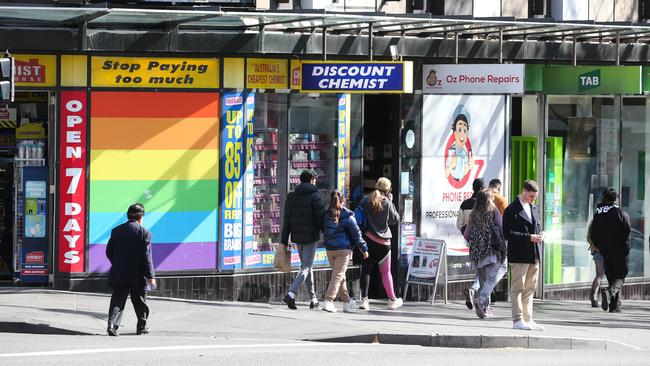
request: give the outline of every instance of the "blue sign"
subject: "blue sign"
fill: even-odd
[[[48,210],[47,207],[48,167],[30,167],[28,166],[23,168],[23,172],[24,212],[21,213],[23,217],[24,230],[21,251],[21,282],[26,283],[35,283],[48,284],[48,262],[49,252],[48,247],[47,214]]]
[[[404,71],[404,64],[399,62],[361,62],[357,63],[343,62],[302,62],[301,89],[307,92],[350,92],[356,91],[393,92],[404,92],[405,88]]]
[[[222,107],[223,112],[221,134],[221,181],[222,200],[220,222],[221,265],[221,269],[230,269],[241,268],[241,258],[244,229],[243,224],[243,192],[245,169],[245,156],[244,152],[246,138],[244,112],[244,93],[224,93]]]

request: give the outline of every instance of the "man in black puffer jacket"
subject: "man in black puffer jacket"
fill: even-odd
[[[317,243],[320,239],[325,211],[325,207],[316,185],[316,173],[312,170],[304,170],[300,176],[300,183],[293,192],[289,193],[286,200],[281,238],[281,244],[288,245],[291,237],[291,242],[296,244],[301,262],[301,268],[291,286],[289,291],[283,300],[290,309],[296,309],[295,298],[303,282],[310,292],[311,301],[310,309],[320,308],[315,292],[313,281],[313,264]]]
[[[589,235],[595,247],[597,247],[604,259],[605,271],[609,287],[601,290],[602,301],[601,305],[603,310],[613,312],[620,312],[620,305],[619,294],[628,273],[628,258],[630,250],[630,237],[631,229],[629,215],[615,204],[618,198],[618,194],[612,187],[604,191],[603,202],[597,206],[590,229]]]

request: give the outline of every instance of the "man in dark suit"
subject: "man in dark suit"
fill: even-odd
[[[543,240],[543,235],[538,207],[533,205],[539,190],[537,183],[531,180],[527,180],[523,182],[521,195],[505,209],[503,217],[503,233],[508,242],[507,256],[511,271],[511,298],[513,322],[513,329],[530,330],[544,330],[543,326],[536,324],[532,317],[533,309],[533,297],[538,283],[540,255],[541,251],[539,245]]]
[[[137,203],[129,207],[127,213],[128,221],[114,228],[106,248],[106,255],[112,265],[109,276],[109,284],[113,288],[108,317],[108,335],[117,336],[127,297],[130,295],[138,320],[136,329],[138,335],[150,333],[146,325],[149,312],[149,308],[146,303],[146,286],[156,287],[155,275],[151,250],[151,233],[142,224],[145,211],[142,204]]]

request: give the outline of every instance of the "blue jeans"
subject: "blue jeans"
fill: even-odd
[[[317,246],[315,242],[311,244],[297,244],[297,248],[301,262],[301,267],[290,288],[290,292],[291,292],[297,295],[303,283],[305,284],[310,294],[310,299],[317,299],[313,281],[313,263]]]
[[[508,266],[507,259],[505,259],[503,263],[499,263],[498,265],[495,282],[495,285],[500,281],[507,272],[508,270]],[[478,273],[471,287],[477,293],[480,287],[480,283]]]

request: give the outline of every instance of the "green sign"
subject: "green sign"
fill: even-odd
[[[642,66],[642,91],[645,93],[650,93],[650,67],[646,66]]]
[[[548,65],[543,67],[541,89],[539,84],[535,85],[535,90],[526,90],[529,91],[540,91],[546,94],[640,94],[642,90],[641,87],[641,79],[642,71],[640,66],[550,66]],[[527,73],[526,80],[530,76]],[[539,69],[535,70],[539,74]],[[648,84],[650,87],[650,80]]]

